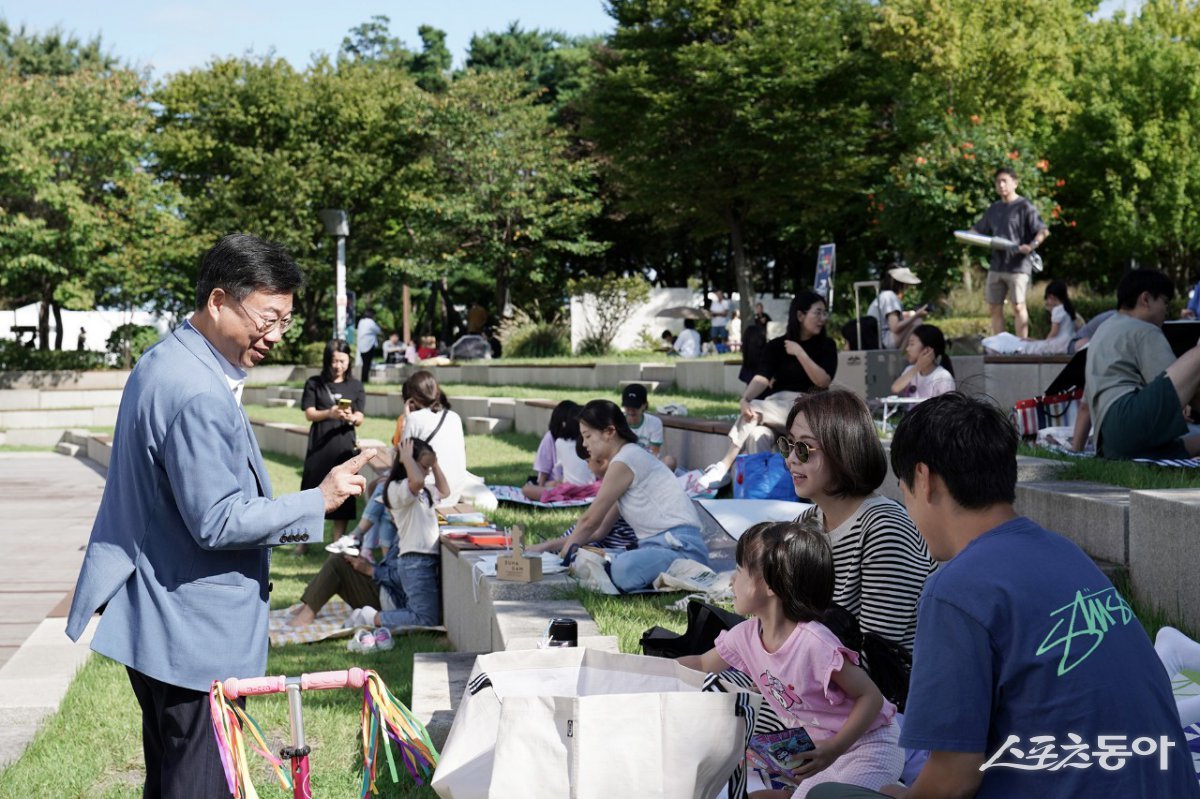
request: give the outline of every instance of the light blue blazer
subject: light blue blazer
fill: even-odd
[[[216,356],[197,330],[182,326],[144,354],[130,376],[120,404],[105,489],[83,563],[68,620],[67,634],[76,641],[95,612],[105,605],[91,649],[165,683],[206,692],[215,678],[262,676],[266,667],[270,546],[304,540],[321,541],[325,508],[318,488],[272,500],[267,470],[244,412],[235,399]]]

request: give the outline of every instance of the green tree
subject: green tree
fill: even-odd
[[[278,58],[220,60],[203,69],[175,75],[154,93],[161,108],[158,144],[160,177],[178,185],[184,197],[183,215],[201,248],[229,231],[246,230],[284,244],[304,267],[310,282],[296,303],[310,341],[328,336],[333,321],[333,240],[326,235],[317,213],[326,207],[347,210],[352,228],[348,249],[350,287],[360,293],[360,306],[379,285],[394,254],[385,241],[394,213],[382,197],[397,172],[424,147],[422,134],[415,128],[426,98],[406,72],[345,60],[337,66],[322,58],[302,73]]]
[[[398,38],[392,36],[389,29],[390,19],[387,15],[373,15],[368,21],[352,28],[343,39],[339,54],[340,58],[351,61],[378,64],[386,64],[406,67],[411,61],[412,55]]]
[[[172,259],[184,234],[174,213],[177,203],[171,188],[155,181],[145,168],[152,156],[149,145],[154,119],[145,102],[142,78],[129,71],[98,72],[83,71],[57,76],[7,74],[0,76],[0,288],[10,298],[40,301],[39,329],[42,349],[48,348],[49,314],[59,317],[56,348],[61,348],[60,306],[72,298],[89,308],[95,298],[127,307],[162,298],[162,287],[172,282]]]
[[[539,101],[548,103],[557,108],[570,104],[582,94],[592,73],[590,61],[592,49],[601,42],[599,37],[573,37],[557,31],[523,30],[517,22],[512,22],[505,31],[477,34],[470,39],[466,64],[467,70],[513,70],[521,72],[526,78],[528,92],[540,92]]]
[[[972,263],[986,267],[987,252],[979,249],[966,249],[953,238],[953,230],[970,227],[996,199],[993,172],[1002,165],[1016,170],[1019,180],[1019,193],[1032,201],[1047,224],[1055,230],[1067,222],[1055,197],[1059,181],[1051,171],[1051,162],[1028,141],[1010,135],[1005,128],[975,114],[965,118],[955,113],[943,113],[940,119],[928,121],[929,139],[917,146],[892,168],[878,193],[868,196],[865,209],[870,225],[876,228],[921,272],[925,291],[936,294],[961,278],[961,268]]]
[[[979,115],[1011,135],[1027,138],[1063,122],[1074,108],[1068,93],[1076,52],[1090,13],[1099,5],[1095,0],[882,0],[877,21],[872,27],[872,47],[897,69],[890,78],[896,95],[896,118],[902,140],[924,139],[922,127],[949,109],[962,116]]]
[[[1200,9],[1193,3],[1150,0],[1134,20],[1120,18],[1094,23],[1073,89],[1079,108],[1056,143],[1056,157],[1068,178],[1063,190],[1063,206],[1078,225],[1075,252],[1082,272],[1105,282],[1115,281],[1132,260],[1164,269],[1182,288],[1200,266],[1200,114],[1200,87],[1193,77],[1200,72]]]
[[[99,36],[84,42],[56,27],[41,35],[27,32],[23,25],[15,31],[4,20],[0,20],[0,68],[25,76],[34,75],[64,76],[83,71],[106,71],[118,68],[117,59],[104,51]]]
[[[591,159],[572,157],[563,131],[551,125],[550,110],[525,91],[520,76],[506,70],[466,74],[457,78],[444,94],[433,96],[422,127],[428,134],[425,156],[393,179],[388,202],[399,212],[392,229],[402,258],[396,265],[411,278],[437,280],[453,275],[457,280],[494,286],[497,311],[510,299],[522,307],[548,295],[561,296],[565,281],[561,277],[571,259],[598,252],[603,246],[587,237],[585,224],[600,208],[589,190],[595,167]]]
[[[611,178],[623,196],[622,209],[652,218],[660,227],[686,229],[697,242],[726,236],[744,319],[750,315],[760,260],[746,246],[760,236],[792,236],[809,242],[831,234],[832,210],[857,189],[873,164],[867,145],[872,135],[870,109],[853,90],[849,77],[862,65],[860,44],[868,5],[854,0],[830,3],[813,0],[779,3],[766,0],[612,0],[609,9],[617,24],[586,107],[591,119],[586,131],[610,164]]]

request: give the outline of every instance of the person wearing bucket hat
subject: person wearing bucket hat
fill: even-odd
[[[1015,171],[1009,167],[1001,167],[994,172],[995,187],[1000,199],[992,204],[971,228],[975,233],[1004,238],[1018,244],[1013,249],[992,249],[985,293],[990,312],[992,336],[1005,331],[1003,307],[1006,297],[1013,305],[1015,333],[1020,338],[1028,338],[1028,313],[1026,305],[1026,295],[1034,268],[1032,258],[1034,252],[1049,235],[1049,230],[1033,203],[1016,192],[1019,182]]]
[[[881,345],[883,349],[902,349],[911,333],[928,315],[928,306],[924,306],[914,311],[904,311],[902,301],[904,293],[908,286],[920,284],[922,280],[910,269],[895,263],[886,273],[881,283],[881,291],[868,308],[867,315],[875,317],[878,322],[881,335]]]

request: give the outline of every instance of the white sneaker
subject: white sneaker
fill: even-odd
[[[730,479],[729,468],[721,461],[707,466],[697,480],[697,485],[707,490],[718,489],[730,483]]]
[[[343,535],[334,542],[325,547],[326,553],[339,554],[344,554],[354,556],[359,555],[359,540],[352,535]]]

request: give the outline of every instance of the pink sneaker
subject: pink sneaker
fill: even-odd
[[[369,653],[375,651],[377,646],[374,632],[370,629],[365,627],[356,630],[348,644],[349,651],[360,653]],[[389,649],[391,643],[389,638]]]
[[[386,651],[391,650],[394,646],[394,640],[388,628],[384,627],[379,627],[374,630],[375,645],[375,649],[381,651]]]

